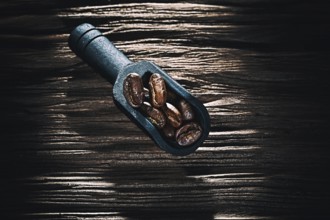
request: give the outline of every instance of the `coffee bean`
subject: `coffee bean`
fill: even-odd
[[[179,96],[172,92],[171,90],[167,91],[165,82],[161,75],[156,73],[152,74],[149,80],[149,89],[143,87],[142,79],[138,73],[130,73],[124,81],[124,85],[123,90],[125,98],[130,105],[135,108],[141,107],[140,110],[151,122],[153,124],[162,131],[164,136],[169,139],[175,139],[180,146],[188,146],[194,143],[201,137],[202,129],[197,123],[191,122],[180,127],[183,121],[190,121],[194,119],[194,112],[190,104],[185,100],[179,100]],[[173,103],[178,106],[176,107],[170,103]],[[150,103],[143,99],[150,100]]]
[[[170,103],[166,103],[166,107],[165,105],[163,109],[164,112],[167,117],[168,121],[174,128],[178,128],[181,125],[182,121],[182,117],[180,111],[175,107],[171,104]]]
[[[130,73],[125,79],[124,81],[123,90],[124,95],[127,101],[131,106],[136,108],[141,106],[141,105],[143,102],[144,98],[143,85],[142,80],[139,74],[135,73]]]
[[[144,101],[141,107],[142,112],[146,114],[147,115],[149,120],[157,127],[159,128],[163,128],[164,127],[166,123],[166,119],[163,113],[158,109],[151,106],[150,103]]]
[[[178,102],[178,107],[182,115],[182,119],[186,121],[192,120],[194,117],[194,113],[190,105],[187,101],[183,100],[180,100],[179,104]]]
[[[150,93],[151,103],[154,107],[158,108],[162,107],[166,103],[167,95],[166,87],[164,79],[162,78],[160,74],[155,73],[153,74],[152,74],[149,80],[149,85]]]
[[[200,137],[202,133],[202,131],[201,127],[197,124],[193,122],[192,122],[183,126],[179,129],[177,130],[176,135],[176,139],[177,143],[181,146],[187,146],[192,144],[197,141]]]
[[[148,89],[144,87],[143,90],[145,98],[148,99],[150,98],[150,96],[149,93],[150,95],[149,89]]]

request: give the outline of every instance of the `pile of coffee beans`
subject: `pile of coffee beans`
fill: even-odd
[[[136,73],[129,73],[124,81],[123,88],[124,95],[128,103],[133,107],[141,111],[162,133],[167,138],[176,141],[181,146],[189,146],[198,140],[202,134],[202,130],[199,124],[194,121],[194,111],[188,102],[183,99],[181,99],[171,91],[167,89],[165,81],[160,74],[154,73],[149,77],[147,89],[144,86],[143,81],[140,75]]]

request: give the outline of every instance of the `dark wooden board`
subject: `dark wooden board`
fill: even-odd
[[[328,7],[320,2],[304,1],[223,0],[185,1],[48,1],[27,0],[23,1],[1,1],[0,6],[0,65],[1,131],[2,199],[1,212],[9,218],[18,215],[20,219],[243,219],[324,218],[329,217],[329,91],[329,76],[330,28]],[[211,117],[211,131],[208,139],[195,153],[185,157],[172,156],[158,149],[152,141],[117,109],[112,100],[112,86],[71,52],[66,42],[71,29],[84,22],[92,23],[103,32],[133,61],[145,60],[154,61],[206,105]]]

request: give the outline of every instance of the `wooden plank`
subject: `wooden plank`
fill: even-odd
[[[202,1],[170,1],[135,2],[82,1],[75,3],[28,0],[21,2],[6,1],[0,4],[2,13],[0,38],[1,78],[0,82],[2,151],[1,161],[5,169],[2,176],[5,186],[1,187],[6,203],[1,209],[3,214],[29,219],[251,219],[318,217],[328,217],[327,205],[329,194],[326,168],[329,164],[328,143],[329,126],[328,83],[325,79],[329,71],[327,55],[330,48],[328,14],[324,6],[300,1]],[[75,56],[67,46],[67,38],[74,27],[84,21],[94,24],[134,61],[147,60],[155,62],[205,104],[211,116],[211,130],[209,138],[195,153],[186,157],[174,157],[158,149],[151,140],[116,108],[112,100],[112,86]]]

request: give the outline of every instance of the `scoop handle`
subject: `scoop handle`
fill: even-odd
[[[124,54],[120,51],[99,31],[92,25],[87,23],[85,23],[76,27],[71,33],[69,39],[69,46],[74,53],[81,58],[97,71],[100,72],[103,77],[107,79],[110,83],[114,84],[118,75],[124,68],[126,66],[132,63]]]

